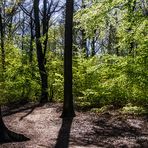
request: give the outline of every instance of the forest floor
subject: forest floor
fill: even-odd
[[[61,119],[60,117],[62,109],[62,104],[47,104],[39,107],[26,106],[22,106],[24,107],[10,109],[6,108],[4,112],[4,119],[5,123],[10,130],[20,133],[31,139],[29,141],[17,143],[6,143],[0,144],[0,148],[148,148],[148,117],[146,116],[123,115],[117,110],[109,110],[102,113],[98,113],[98,114],[87,111],[85,112],[80,111],[76,111],[76,117],[72,119]]]

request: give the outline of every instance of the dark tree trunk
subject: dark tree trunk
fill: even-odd
[[[13,35],[12,37],[13,31],[12,33],[13,20],[13,15],[10,19],[9,26],[8,24],[9,30],[9,36],[8,34],[10,41],[13,40]]]
[[[85,36],[86,36],[85,30],[83,30],[85,29],[81,30],[82,36],[81,47],[83,50],[85,57],[88,57],[89,55],[88,49],[87,46],[87,40]]]
[[[35,31],[36,43],[37,53],[37,57],[39,69],[41,80],[42,91],[41,98],[40,102],[43,103],[48,102],[48,89],[47,74],[45,66],[45,61],[44,54],[42,50],[42,45],[40,40],[41,36],[40,30],[40,26],[39,11],[39,0],[34,0],[34,10],[35,26]]]
[[[107,48],[107,52],[109,55],[113,54],[112,47],[113,38],[112,33],[112,25],[109,25],[109,32],[108,39]]]
[[[95,51],[95,44],[96,40],[95,42],[95,37],[93,37],[92,42],[92,54],[91,52],[92,57],[95,56],[96,52]]]
[[[5,55],[4,42],[4,24],[2,20],[2,11],[0,7],[0,32],[1,42],[1,46],[0,44],[1,48],[1,53],[2,63],[2,67],[4,71],[5,68]]]
[[[43,47],[44,51],[43,49],[44,54],[43,52],[44,58],[45,58],[46,53],[47,49],[48,35],[48,28],[49,24],[48,26],[49,22],[48,18],[47,15],[48,17],[47,10],[47,0],[44,0],[43,3],[43,36],[45,37],[43,45],[44,45],[44,49]]]
[[[5,125],[2,118],[1,107],[0,108],[0,143],[11,142],[18,142],[30,140],[28,138],[21,134],[18,134],[13,132],[9,130],[8,129]]]
[[[30,36],[31,34],[30,43],[30,47],[29,58],[29,62],[31,65],[32,67],[33,55],[33,47],[34,35],[33,31],[34,27],[32,16],[32,12],[31,10],[30,17]]]
[[[133,28],[134,21],[135,23],[134,16],[133,15],[135,10],[136,4],[136,0],[128,0],[128,20],[130,24],[129,28],[128,29],[129,33],[131,33],[133,29],[132,26]],[[129,47],[129,55],[135,56],[134,55],[134,51],[135,43],[133,38],[131,34],[131,39],[130,37],[128,41]]]
[[[24,16],[25,17],[23,12],[23,16],[22,29],[22,39],[21,48],[23,52],[24,48],[24,40],[25,28],[25,20]]]
[[[63,112],[61,117],[65,118],[66,117],[73,117],[75,116],[73,104],[72,84],[72,52],[73,34],[73,2],[74,4],[73,0],[67,0],[66,3],[66,12],[65,29],[65,43],[64,60],[64,97]]]
[[[84,55],[86,58],[89,57],[89,51],[87,47],[87,43],[86,34],[84,29],[81,30],[82,39],[81,44],[81,48],[83,49]],[[86,8],[86,5],[84,0],[82,0],[82,4],[81,8],[84,9]]]

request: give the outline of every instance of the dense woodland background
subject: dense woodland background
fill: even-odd
[[[74,102],[77,106],[84,107],[93,107],[97,108],[108,105],[112,105],[115,107],[124,107],[125,111],[127,106],[136,112],[145,112],[148,105],[148,24],[148,2],[145,0],[96,0],[94,1],[82,0],[74,3],[73,41],[73,94]],[[64,33],[65,11],[65,1],[45,0],[42,1],[22,0],[13,1],[9,0],[0,0],[0,7],[0,55],[0,101],[1,105],[19,102],[50,102],[59,102],[63,101],[64,96]]]

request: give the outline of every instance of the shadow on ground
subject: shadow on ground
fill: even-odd
[[[59,132],[57,140],[55,147],[56,148],[68,148],[69,147],[70,135],[71,128],[72,124],[73,118],[63,118],[62,121],[62,125]]]
[[[5,131],[1,131],[0,138],[0,144],[10,143],[15,142],[23,142],[31,140],[22,134],[19,134],[7,129],[6,127]]]
[[[112,148],[121,148],[119,147],[126,148],[147,148],[148,146],[148,128],[147,121],[145,121],[145,123],[136,119],[131,119],[125,118],[121,116],[112,116],[111,114],[107,113],[98,116],[98,119],[92,120],[91,126],[92,125],[93,125],[91,129],[85,130],[83,133],[83,130],[79,136],[73,136],[71,137],[71,141],[73,145],[77,145],[87,147],[91,147],[92,145],[97,147]]]
[[[33,103],[27,104],[29,103],[25,104],[13,104],[10,106],[3,106],[2,109],[2,113],[3,117],[6,116],[8,116],[18,113],[25,111],[26,111],[26,114],[19,119],[21,120],[25,117],[32,113],[37,107],[41,107],[42,106],[38,103]]]

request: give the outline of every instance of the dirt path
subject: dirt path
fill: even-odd
[[[112,111],[97,115],[93,113],[85,112],[86,113],[76,112],[77,116],[73,119],[63,120],[59,117],[61,113],[61,104],[54,104],[52,105],[45,105],[42,107],[38,107],[33,110],[29,109],[4,117],[5,122],[10,129],[16,132],[21,133],[30,138],[30,141],[18,143],[9,143],[1,144],[0,148],[69,148],[113,148],[148,148],[148,117],[142,117],[122,116],[116,112]]]

